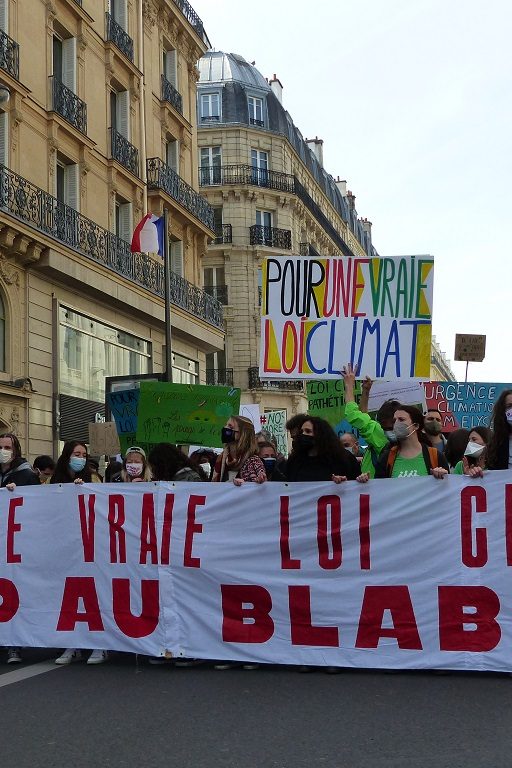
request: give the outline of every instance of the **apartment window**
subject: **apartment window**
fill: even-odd
[[[7,112],[0,111],[0,164],[9,168],[9,121]]]
[[[256,210],[256,225],[270,228],[272,225],[272,212],[268,211],[260,210]]]
[[[256,213],[256,225],[262,228],[257,234],[257,240],[260,245],[273,246],[272,228],[273,224],[272,221],[273,217],[271,211],[257,210]]]
[[[252,148],[251,153],[252,179],[252,183],[262,186],[268,186],[268,154],[269,153]]]
[[[189,359],[182,355],[173,352],[172,357],[172,365],[173,383],[190,384],[199,384],[199,365],[197,361]]]
[[[0,0],[0,30],[4,31],[7,35],[9,32],[9,0]]]
[[[76,38],[72,37],[64,39],[54,35],[53,40],[53,76],[74,93],[76,93],[76,62],[77,58],[76,45]]]
[[[183,245],[182,241],[177,240],[170,242],[170,255],[171,271],[180,277],[184,277],[184,266]]]
[[[62,159],[58,159],[56,169],[56,196],[58,201],[76,210],[79,210],[79,169],[78,164],[72,163],[67,163]]]
[[[201,95],[201,121],[220,121],[220,93],[208,93]]]
[[[173,139],[169,139],[166,141],[165,152],[165,160],[167,165],[179,175],[179,144],[178,140]]]
[[[128,140],[130,140],[130,122],[129,117],[130,113],[129,90],[118,91],[112,90],[110,96],[111,128]]]
[[[122,241],[131,242],[133,232],[132,219],[132,203],[124,201],[121,198],[116,199],[115,212],[115,233]]]
[[[177,55],[177,51],[173,49],[164,50],[163,55],[163,74],[167,81],[178,91]]]
[[[6,318],[5,307],[3,299],[0,294],[0,370],[5,372],[6,368]]]
[[[249,96],[248,101],[250,123],[251,125],[264,126],[263,105],[263,99],[257,97]]]
[[[222,163],[221,150],[221,146],[216,146],[212,147],[203,147],[200,151],[200,183],[203,185],[221,184],[221,164]]]
[[[227,304],[227,292],[225,270],[223,266],[205,268],[203,273],[204,291],[215,298],[223,304]]]
[[[127,0],[108,0],[108,12],[112,17],[122,28],[126,32],[128,32],[128,15]]]

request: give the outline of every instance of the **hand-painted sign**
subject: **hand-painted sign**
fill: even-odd
[[[425,384],[425,389],[427,408],[435,408],[439,410],[443,419],[443,432],[449,432],[459,428],[471,429],[476,426],[491,426],[490,421],[494,404],[503,390],[512,390],[512,383],[450,382],[442,382],[434,381]]]

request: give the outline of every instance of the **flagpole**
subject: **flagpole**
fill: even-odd
[[[165,363],[164,380],[168,382],[172,382],[172,344],[171,321],[171,272],[168,231],[168,209],[164,207],[163,216],[164,214],[164,233],[163,238],[164,252],[163,256],[164,260],[164,288],[165,292],[164,296],[165,326]]]

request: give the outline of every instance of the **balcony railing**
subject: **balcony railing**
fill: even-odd
[[[233,386],[233,368],[227,368],[225,369],[206,369],[206,384],[212,386]]]
[[[304,391],[304,383],[300,380],[282,380],[274,379],[263,381],[259,378],[259,369],[257,366],[248,368],[249,380],[249,389],[281,390]]]
[[[18,43],[11,39],[4,31],[0,30],[0,68],[17,80],[19,79],[19,47]]]
[[[219,227],[216,227],[215,230],[216,236],[213,241],[213,244],[228,244],[232,243],[232,224],[224,224]]]
[[[139,156],[138,149],[131,144],[123,135],[113,128],[111,128],[111,154],[114,159],[136,176],[139,176]]]
[[[52,97],[52,109],[83,134],[87,134],[87,105],[71,90],[60,81],[56,76],[50,76]]]
[[[203,115],[205,116],[201,116],[201,122],[219,122],[220,120],[220,115]]]
[[[214,286],[204,286],[203,290],[210,295],[217,299],[221,304],[226,305],[228,304],[228,289],[226,285],[218,285]]]
[[[241,165],[212,166],[204,166],[199,169],[199,186],[207,186],[220,184],[225,185],[253,185],[290,193],[295,193],[295,180],[293,175],[261,168],[249,165]]]
[[[196,217],[200,222],[213,232],[215,231],[214,212],[207,200],[199,194],[189,185],[169,166],[159,158],[149,158],[147,162],[147,184],[149,190],[162,190],[168,195]]]
[[[114,18],[106,11],[106,37],[107,41],[111,41],[133,64],[134,61],[134,47],[133,40]]]
[[[4,166],[0,166],[0,209],[36,230],[69,247],[108,269],[159,296],[164,297],[164,278],[162,261],[141,253],[131,254],[130,244],[97,224]],[[176,274],[171,273],[171,302],[217,328],[223,328],[223,314],[222,305],[216,299]]]
[[[166,77],[162,73],[161,78],[161,99],[168,102],[181,114],[183,114],[183,106],[182,97],[179,92]]]
[[[250,227],[250,245],[261,245],[275,248],[291,250],[291,231],[277,228],[258,225],[254,225]]]
[[[190,24],[201,39],[209,46],[209,41],[204,29],[203,22],[189,3],[185,0],[173,0],[174,3],[178,8],[186,19]]]

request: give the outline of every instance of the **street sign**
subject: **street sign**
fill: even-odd
[[[478,362],[483,362],[485,355],[486,339],[486,335],[456,334],[454,359],[455,361]]]

